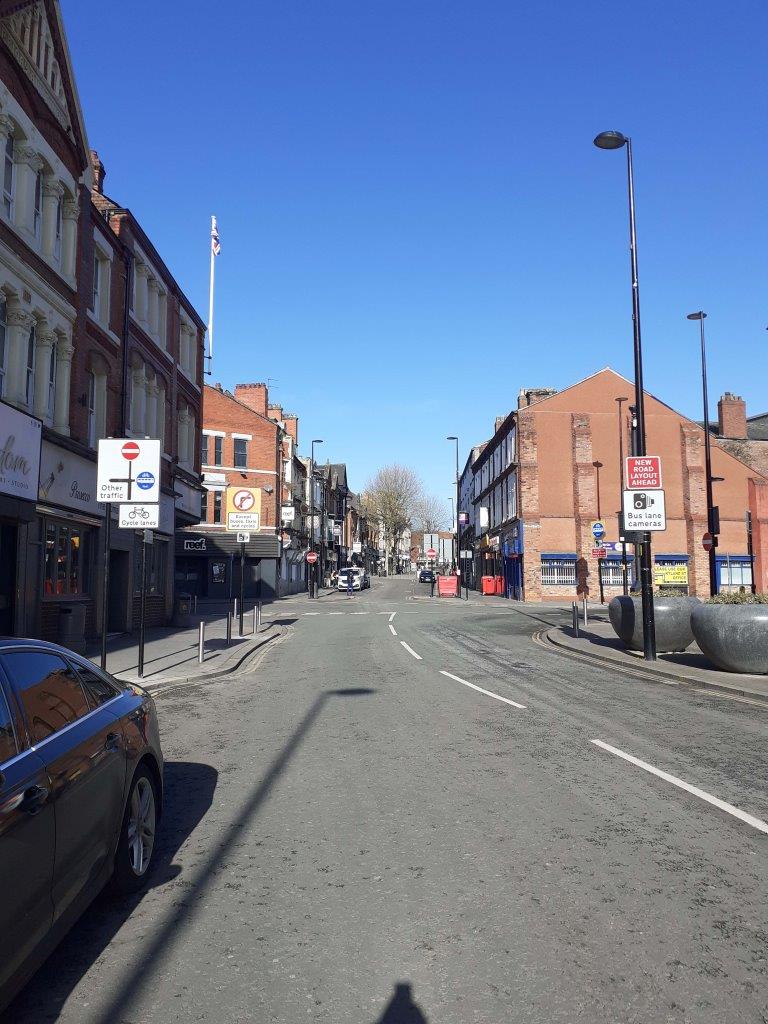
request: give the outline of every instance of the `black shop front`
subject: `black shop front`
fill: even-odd
[[[203,602],[220,603],[239,596],[241,584],[241,565],[245,599],[269,601],[278,597],[280,538],[273,534],[250,533],[250,540],[243,545],[237,542],[237,534],[221,530],[184,528],[176,530],[175,590],[176,596],[189,595]]]

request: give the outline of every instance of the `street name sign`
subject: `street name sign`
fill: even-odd
[[[98,441],[97,482],[96,501],[107,503],[134,503],[151,504],[158,503],[160,498],[160,470],[161,444],[159,440],[103,439]]]
[[[119,504],[118,527],[122,529],[159,529],[159,504],[143,504],[129,503],[131,504]]]
[[[653,531],[662,531],[666,529],[665,506],[664,490],[626,490],[623,495],[624,505],[624,523],[627,530],[640,532]]]
[[[640,489],[649,490],[662,488],[661,460],[659,456],[631,456],[626,458],[626,489]]]
[[[318,556],[316,552],[311,551],[306,554],[306,560],[308,564],[312,565],[316,563],[318,559]]]
[[[261,499],[261,488],[235,487],[229,486],[226,493],[226,520],[228,532],[253,531],[258,531],[260,527]]]
[[[250,539],[250,532],[237,532],[237,543],[245,544],[249,543]]]

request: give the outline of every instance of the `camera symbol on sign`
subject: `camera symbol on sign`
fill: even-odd
[[[636,492],[633,496],[633,503],[634,509],[639,510],[647,509],[656,504],[654,498],[644,492]]]

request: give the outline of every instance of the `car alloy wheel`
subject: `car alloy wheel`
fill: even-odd
[[[149,866],[153,853],[157,819],[154,789],[148,777],[141,775],[136,781],[131,797],[127,833],[128,849],[131,869],[137,877],[143,876]]]

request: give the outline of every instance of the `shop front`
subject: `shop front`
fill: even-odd
[[[502,570],[504,581],[504,592],[506,597],[515,600],[523,600],[523,526],[519,521],[501,536]]]
[[[175,533],[175,594],[193,596],[204,602],[224,602],[239,595],[241,582],[241,545],[237,541],[237,534],[220,530],[182,528]],[[275,535],[250,533],[250,540],[244,545],[243,580],[246,600],[258,599],[271,600],[278,596],[278,575],[281,551],[279,537]]]
[[[0,401],[0,636],[29,635],[35,631],[36,585],[36,572],[39,560],[36,545],[35,524],[36,518],[35,507],[39,481],[42,426],[40,421]]]

